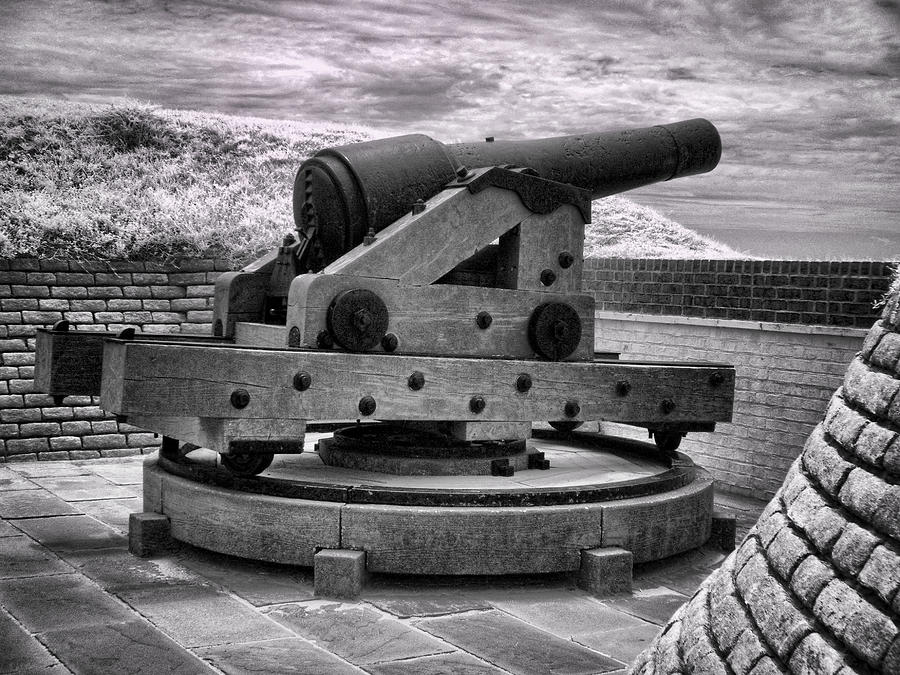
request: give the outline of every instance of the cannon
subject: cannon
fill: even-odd
[[[685,433],[710,431],[731,418],[735,369],[725,364],[638,362],[595,353],[593,296],[582,293],[584,226],[591,220],[590,200],[644,185],[713,170],[721,154],[720,138],[713,124],[697,119],[642,129],[526,141],[443,144],[421,134],[324,149],[300,165],[293,188],[294,231],[270,254],[216,280],[212,336],[107,334],[75,330],[65,323],[39,333],[35,382],[52,395],[99,394],[103,408],[129,423],[163,435],[159,470],[235,489],[322,500],[406,506],[552,506],[621,500],[698,485],[696,534],[675,537],[650,558],[703,542],[709,531],[712,485],[678,448]],[[648,483],[626,472],[607,485],[596,477],[604,443],[577,428],[595,421],[644,428],[656,442],[658,459],[641,459],[660,469]],[[501,564],[480,554],[475,543],[461,573],[571,570],[571,550],[550,565],[529,554]],[[408,526],[431,533],[434,523],[400,526],[388,549],[415,551],[372,569],[421,571],[425,554],[436,542],[413,545]],[[271,488],[270,468],[277,455],[300,455],[290,482]],[[199,446],[217,452],[220,464],[212,473],[185,460],[184,453]],[[215,546],[205,526],[201,544],[254,558],[257,549],[235,550],[235,532],[226,528]],[[478,483],[535,474],[550,476],[527,485]],[[334,433],[318,439],[314,453],[303,452],[306,433],[327,428]],[[582,485],[572,478],[575,453],[586,476]],[[149,500],[154,509],[175,508],[171,497]],[[493,528],[479,522],[470,533],[474,541]],[[416,479],[399,487],[384,476],[410,476]],[[144,488],[159,492],[160,477],[153,473]],[[428,483],[436,475],[472,484]],[[566,469],[554,484],[554,456]],[[554,429],[532,430],[534,422],[549,422]],[[296,559],[273,554],[266,558],[289,563]],[[350,527],[346,512],[335,527]],[[297,527],[285,536],[296,545]],[[317,538],[312,549],[330,548]],[[191,541],[188,524],[180,535]]]

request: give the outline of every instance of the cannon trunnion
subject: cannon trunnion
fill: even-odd
[[[239,271],[223,274],[216,283],[213,337],[88,334],[64,325],[39,333],[36,381],[51,395],[99,394],[104,410],[164,436],[159,467],[172,474],[233,488],[215,469],[184,464],[181,456],[198,446],[218,453],[224,466],[252,491],[265,493],[273,478],[251,478],[267,470],[277,455],[303,453],[305,433],[327,421],[340,430],[318,440],[316,452],[329,471],[301,490],[296,476],[270,494],[314,499],[407,506],[546,507],[636,498],[660,490],[686,490],[696,515],[691,535],[673,533],[664,546],[635,555],[649,560],[700,543],[710,530],[711,482],[676,450],[686,432],[712,431],[716,423],[731,420],[734,368],[722,364],[629,362],[594,354],[594,299],[582,292],[584,226],[590,219],[590,200],[645,184],[711,170],[719,160],[720,144],[716,129],[703,119],[645,129],[520,142],[444,145],[425,136],[413,135],[324,150],[300,166],[294,188],[295,234],[287,236],[279,249]],[[655,471],[652,490],[626,481],[614,489],[597,484],[598,442],[572,431],[597,420],[647,428],[658,446]],[[475,487],[435,491],[417,479],[388,491],[358,484],[360,471],[380,476],[457,476]],[[463,564],[463,574],[572,569],[570,550],[551,565],[532,557],[523,562]],[[554,461],[571,462],[575,456],[588,479],[552,486]],[[412,559],[372,564],[372,569],[416,572],[430,543],[419,542]],[[496,492],[489,481],[546,472],[547,480]],[[207,526],[202,545],[235,554],[233,533],[210,540]],[[549,422],[559,431],[532,435],[533,422]],[[264,559],[309,564],[311,559],[272,554]],[[564,456],[558,444],[577,438],[578,451]],[[475,538],[494,526],[471,520]],[[428,510],[423,532],[432,530],[436,512]],[[147,489],[158,490],[159,476],[153,473]],[[310,466],[305,452],[294,469]],[[378,517],[401,517],[388,509]],[[330,547],[317,538],[313,549]]]

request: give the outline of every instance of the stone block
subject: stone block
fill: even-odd
[[[835,579],[820,594],[814,607],[815,616],[838,637],[848,649],[872,666],[877,668],[899,631],[890,616],[882,612],[863,598],[852,588],[841,580]]]
[[[712,517],[709,544],[722,551],[727,552],[734,551],[736,544],[736,517],[723,512],[714,510]]]
[[[818,675],[835,675],[843,668],[848,665],[845,655],[838,651],[818,634],[814,632],[809,634],[798,644],[790,658],[788,665],[792,673],[814,673]]]
[[[177,548],[177,543],[172,539],[170,522],[167,516],[157,513],[130,513],[129,520],[129,535],[128,539],[129,551],[134,555],[140,557],[149,557],[167,553]]]
[[[831,556],[834,566],[848,576],[855,577],[862,569],[870,555],[881,540],[872,533],[860,527],[850,521],[844,529],[841,535],[835,543],[831,552]]]
[[[900,434],[880,424],[872,422],[867,424],[856,441],[854,449],[854,454],[863,461],[878,468],[882,467],[885,454],[889,446],[900,438]]]
[[[892,598],[896,599],[900,590],[900,555],[886,546],[880,545],[872,551],[858,575],[858,581],[864,585],[874,590],[883,601],[889,603]]]
[[[359,596],[366,582],[366,551],[361,551],[342,549],[322,549],[313,555],[314,579],[315,595],[320,597],[353,599]]]
[[[783,580],[788,580],[799,563],[812,552],[806,542],[789,528],[785,528],[771,542],[766,553],[769,563]]]
[[[618,593],[630,592],[632,585],[632,578],[633,556],[630,551],[616,547],[608,547],[585,550],[581,551],[581,565],[578,571],[577,583],[579,587],[596,596],[603,596]]]

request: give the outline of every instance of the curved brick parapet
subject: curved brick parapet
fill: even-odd
[[[639,656],[631,669],[634,674],[704,673],[741,674],[787,673],[800,674],[900,673],[900,293],[895,291],[846,373],[843,386],[834,393],[822,422],[815,428],[781,486],[741,545],[676,613],[650,647]]]

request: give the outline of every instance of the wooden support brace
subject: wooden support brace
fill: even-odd
[[[297,454],[303,451],[306,422],[300,420],[273,418],[258,418],[242,420],[232,419],[142,415],[128,415],[128,423],[154,432],[224,454],[245,453],[255,454],[260,453]]]
[[[228,346],[198,346],[117,341],[105,343],[101,404],[107,411],[126,415],[179,416],[246,419],[312,420],[327,419],[443,420],[471,422],[541,420],[603,420],[675,428],[680,424],[731,420],[734,368],[715,364],[671,364],[610,361],[588,362],[559,362],[348,353],[316,350],[283,350]],[[521,374],[527,373],[533,386],[523,392],[515,386]],[[424,386],[414,390],[408,385],[412,373],[421,373]],[[298,374],[305,374],[303,390],[296,388]],[[629,382],[626,395],[619,383]]]

